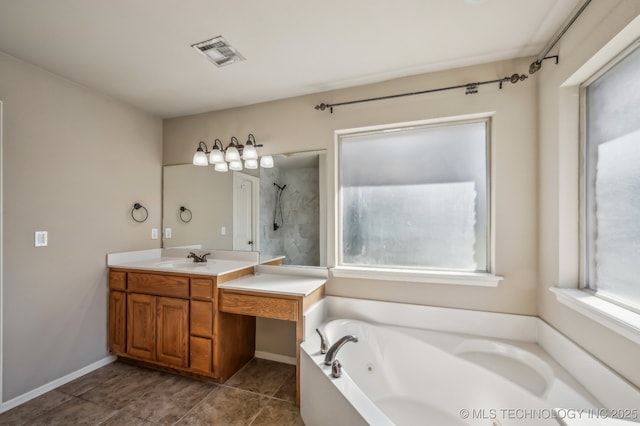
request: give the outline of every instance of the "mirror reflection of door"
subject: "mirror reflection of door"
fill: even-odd
[[[246,251],[259,251],[258,231],[259,207],[259,198],[260,182],[259,178],[242,173],[234,172],[233,179],[233,250]]]

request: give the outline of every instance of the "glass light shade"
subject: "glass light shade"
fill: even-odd
[[[257,160],[258,156],[257,151],[253,145],[246,145],[244,148],[242,156],[244,160]]]
[[[221,162],[223,163],[216,163],[214,167],[214,170],[220,172],[227,172],[228,170],[228,166],[226,162]]]
[[[272,168],[274,165],[273,157],[269,155],[270,156],[265,156],[261,157],[260,162],[260,166],[264,168]]]
[[[233,146],[229,146],[226,151],[225,160],[229,162],[238,161],[240,160],[240,156],[239,152],[237,148]]]
[[[210,152],[209,159],[209,163],[214,164],[223,163],[224,161],[224,155],[219,149],[215,148]]]
[[[229,169],[235,171],[239,171],[243,169],[242,162],[239,160],[235,161],[231,161],[229,164]]]
[[[200,148],[198,148],[198,149],[194,155],[193,160],[193,164],[197,166],[206,166],[209,164],[207,156],[205,152]]]
[[[249,160],[245,160],[244,166],[248,169],[257,169],[258,167],[258,163],[257,159],[247,159]]]

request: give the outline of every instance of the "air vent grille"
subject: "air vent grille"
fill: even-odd
[[[198,43],[192,45],[192,47],[208,58],[212,62],[219,67],[228,65],[245,60],[245,58],[221,36]]]

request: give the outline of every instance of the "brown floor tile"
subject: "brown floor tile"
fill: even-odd
[[[154,426],[154,424],[150,422],[128,414],[121,411],[115,415],[99,425],[100,426]]]
[[[29,425],[59,425],[63,426],[72,425],[98,425],[118,413],[117,410],[112,409],[87,401],[75,397],[64,403],[36,418]]]
[[[251,426],[272,426],[276,425],[281,426],[304,426],[303,422],[298,409],[294,404],[290,402],[271,399],[263,408],[251,424]]]
[[[146,393],[132,402],[122,409],[122,413],[127,414],[150,421],[157,424],[173,424],[181,418],[217,386],[214,384],[200,381],[175,375],[172,375],[162,381],[157,383]]]
[[[72,395],[77,396],[82,394],[117,377],[120,377],[135,373],[138,369],[137,367],[122,363],[123,362],[116,362],[109,364],[58,388],[59,391]]]
[[[237,389],[224,386],[218,386],[212,391],[185,416],[176,425],[210,425],[243,426],[249,425],[269,399],[257,394]]]
[[[0,425],[16,425],[33,424],[29,421],[48,411],[57,407],[73,398],[73,397],[57,390],[53,390],[0,415]]]
[[[276,398],[295,403],[296,399],[296,375],[294,370],[285,380],[281,386],[276,392],[273,396]]]
[[[248,363],[225,383],[226,385],[258,393],[269,396],[273,396],[279,389],[292,372],[295,372],[295,366],[258,358],[255,358]]]
[[[101,385],[95,387],[79,396],[83,399],[99,404],[117,409],[121,409],[134,401],[153,389],[156,384],[170,377],[170,374],[144,368],[137,368],[135,372],[121,376],[117,376]]]
[[[281,426],[302,424],[298,410],[291,401],[295,401],[295,366],[259,359],[253,359],[223,386],[118,362],[101,368],[61,387],[0,415],[0,425],[85,425],[118,426],[148,426],[168,424],[205,425],[276,425]]]

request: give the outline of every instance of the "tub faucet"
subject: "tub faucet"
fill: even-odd
[[[319,329],[320,328],[316,328],[316,332],[319,334],[321,341],[321,346],[320,353],[322,354],[326,354],[328,349],[328,345],[327,341],[325,337]]]
[[[331,347],[327,352],[325,357],[324,364],[327,365],[332,365],[336,359],[337,354],[343,345],[349,342],[354,342],[354,343],[358,342],[358,338],[353,335],[345,335],[335,343]]]
[[[206,263],[207,261],[206,255],[207,256],[211,254],[209,253],[207,253],[200,256],[196,254],[193,252],[189,252],[189,253],[187,256],[188,260],[189,258],[193,258],[194,263]]]

